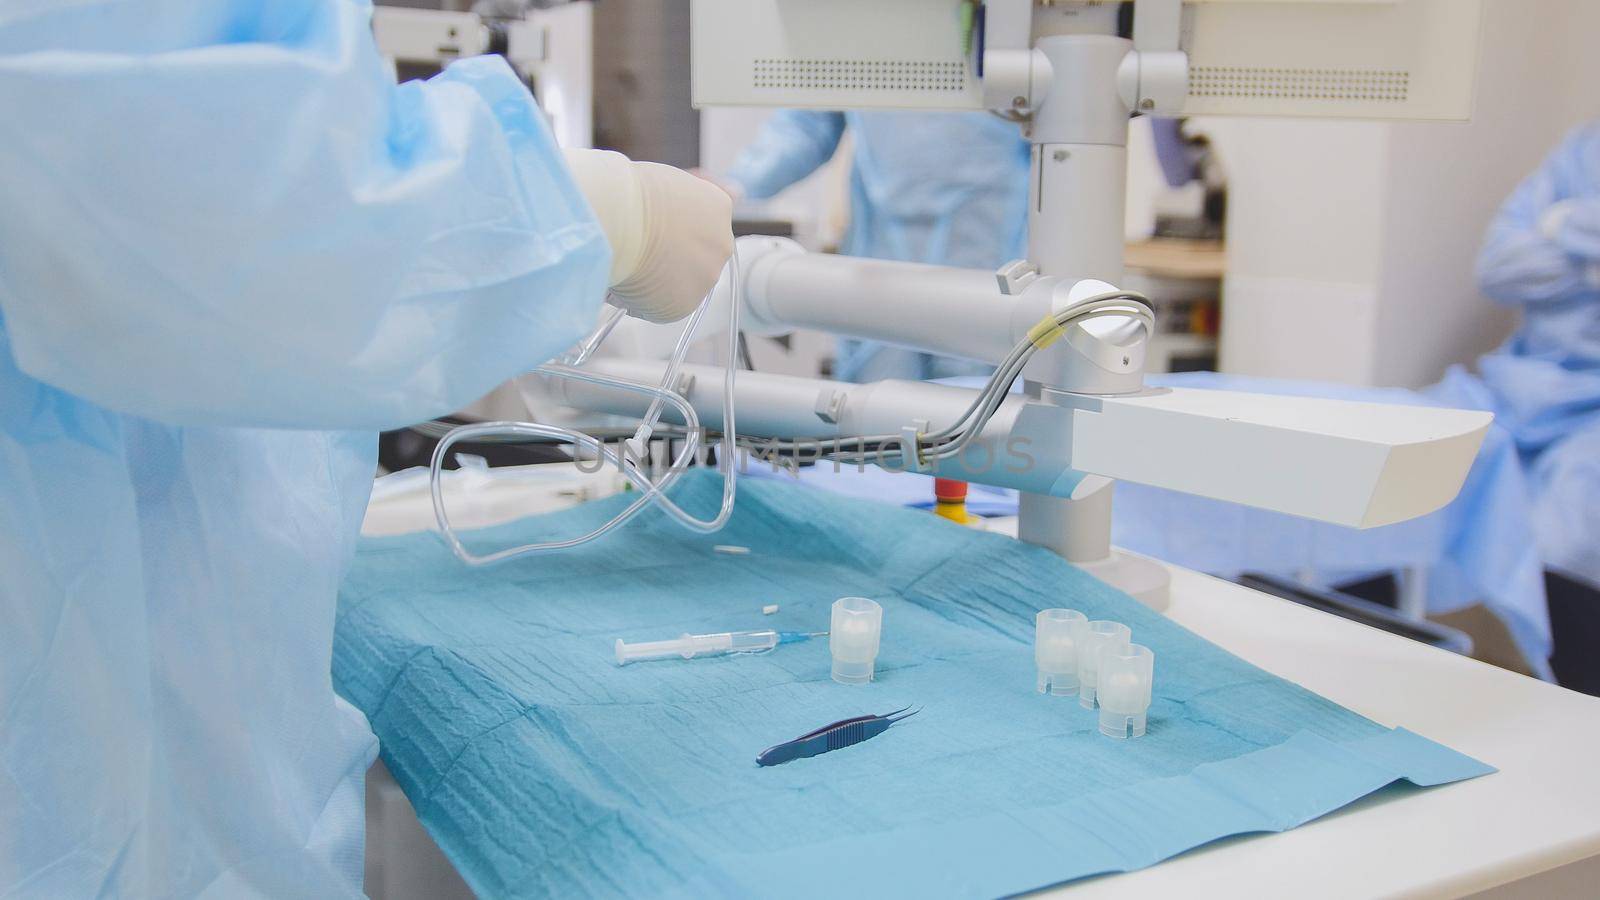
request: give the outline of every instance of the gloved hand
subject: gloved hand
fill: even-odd
[[[1541,232],[1568,253],[1591,263],[1600,262],[1600,199],[1594,198],[1564,200],[1552,205],[1541,217],[1539,222]]]
[[[648,162],[633,162],[618,152],[590,150],[564,150],[564,156],[578,186],[590,204],[612,248],[611,288],[614,301],[635,317],[654,322],[671,322],[690,314],[713,287],[732,251],[732,203],[728,195],[717,186],[676,168]]]

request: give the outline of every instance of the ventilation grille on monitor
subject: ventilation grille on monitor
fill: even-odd
[[[964,61],[864,60],[805,58],[758,58],[753,61],[753,83],[756,88],[884,91],[961,92],[967,89],[967,69]]]
[[[1313,69],[1197,66],[1191,69],[1189,94],[1198,97],[1212,97],[1383,102],[1404,103],[1408,98],[1410,72],[1400,70],[1354,69]]]

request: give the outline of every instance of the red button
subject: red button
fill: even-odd
[[[936,500],[946,502],[961,502],[966,499],[969,487],[966,482],[947,478],[936,478],[934,491]]]

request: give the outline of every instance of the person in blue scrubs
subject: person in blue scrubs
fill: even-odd
[[[1477,265],[1480,287],[1490,299],[1522,310],[1522,325],[1504,345],[1478,362],[1485,403],[1512,433],[1529,474],[1536,510],[1536,529],[1547,566],[1600,587],[1600,381],[1600,122],[1576,129],[1510,194],[1489,229]],[[1449,377],[1465,381],[1471,376],[1453,371]]]
[[[728,198],[692,175],[604,154],[568,166],[525,87],[500,58],[464,59],[429,81],[395,85],[371,38],[369,5],[359,0],[80,0],[70,3],[0,2],[0,430],[0,894],[7,897],[156,896],[361,896],[364,774],[376,749],[366,718],[333,693],[330,671],[336,591],[352,553],[375,470],[376,432],[451,412],[569,346],[592,328],[608,288],[632,314],[663,321],[688,312],[713,283],[732,244]]]
[[[949,112],[784,110],[773,115],[722,180],[736,196],[765,200],[809,175],[831,159],[847,129],[853,140],[849,229],[840,250],[848,255],[992,270],[1026,254],[1029,147],[1017,125],[982,112]],[[889,378],[930,379],[987,372],[983,365],[865,341],[842,339],[834,377],[860,382]]]

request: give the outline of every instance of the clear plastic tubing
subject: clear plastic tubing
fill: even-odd
[[[736,495],[736,434],[734,390],[739,330],[739,311],[744,299],[736,244],[727,266],[730,292],[727,346],[728,361],[723,386],[723,437],[719,463],[724,475],[721,503],[717,516],[705,521],[688,514],[665,496],[665,491],[685,469],[699,448],[699,421],[685,400],[672,389],[690,341],[715,292],[715,286],[689,320],[679,338],[660,386],[627,382],[561,365],[547,365],[536,368],[541,374],[639,391],[654,398],[631,443],[636,450],[646,445],[660,418],[663,402],[678,407],[691,432],[666,475],[652,482],[629,455],[616,453],[586,434],[551,425],[498,422],[461,426],[447,434],[435,447],[430,468],[430,484],[437,528],[454,555],[470,565],[485,565],[532,553],[564,549],[586,543],[631,520],[647,504],[654,504],[687,528],[704,533],[718,531],[730,518]],[[455,534],[444,507],[441,477],[448,449],[461,439],[509,434],[566,440],[615,464],[642,495],[605,524],[574,539],[525,545],[481,556],[471,553]],[[621,317],[612,310],[570,360],[586,361]]]
[[[534,552],[564,549],[592,540],[625,523],[651,499],[653,490],[663,490],[674,473],[683,470],[677,468],[660,482],[650,484],[636,467],[621,467],[621,457],[589,435],[556,426],[525,422],[492,422],[460,426],[450,431],[435,447],[430,469],[430,487],[439,534],[458,558],[471,565],[484,565]],[[478,557],[468,551],[450,524],[444,503],[441,476],[446,455],[455,442],[473,437],[506,434],[563,438],[617,463],[625,475],[644,492],[621,513],[587,534],[573,539],[521,546]],[[576,370],[570,377],[648,393],[655,390],[649,387]],[[693,409],[678,395],[672,393],[670,399],[690,421],[695,421]],[[680,458],[692,452],[695,445],[692,440],[687,442]]]
[[[776,647],[782,640],[780,633],[772,630],[703,634],[684,634],[676,639],[628,644],[619,638],[615,643],[616,661],[619,666],[631,662],[676,657],[687,659],[699,656],[765,651]]]

